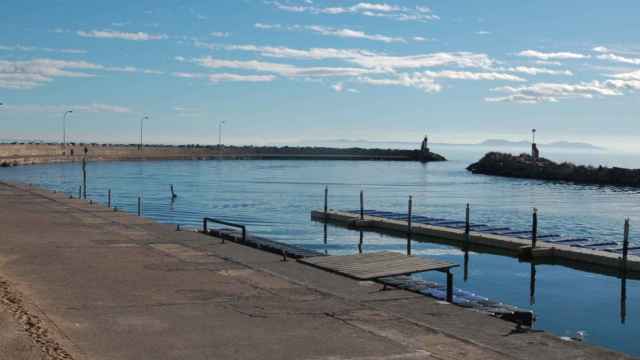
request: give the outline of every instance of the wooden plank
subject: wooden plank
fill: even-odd
[[[439,270],[447,270],[458,265],[447,262],[404,255],[399,253],[387,252],[374,253],[339,256],[323,256],[299,259],[300,262],[321,268],[330,271],[346,275],[361,280],[369,280],[384,277],[410,274],[420,272]]]

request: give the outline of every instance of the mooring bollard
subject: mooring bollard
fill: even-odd
[[[626,275],[627,271],[628,252],[629,242],[630,220],[626,218],[625,222],[624,227],[623,252],[622,265],[623,276]]]
[[[108,189],[108,208],[111,208],[111,189]]]
[[[532,234],[532,249],[535,249],[537,240],[538,221],[538,217],[537,208],[533,208],[533,215]]]
[[[363,190],[361,190],[360,193],[360,219],[363,220],[364,220],[364,197]]]
[[[328,186],[325,186],[324,195],[324,210],[325,220],[327,219],[328,213]]]

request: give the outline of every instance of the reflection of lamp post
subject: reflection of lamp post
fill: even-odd
[[[149,119],[149,117],[148,116],[144,116],[140,121],[140,143],[138,148],[140,152],[142,150],[143,142],[143,128],[144,120]]]
[[[219,122],[218,136],[219,138],[218,145],[221,146],[222,146],[222,130],[223,126],[225,123],[225,121],[224,120]]]
[[[69,110],[65,112],[63,116],[63,147],[67,148],[66,147],[67,142],[66,137],[66,123],[67,115],[68,115],[74,112],[71,110]]]

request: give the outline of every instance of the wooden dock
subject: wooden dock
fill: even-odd
[[[432,271],[437,271],[446,273],[447,277],[447,301],[452,302],[453,279],[450,269],[459,265],[433,259],[422,258],[391,252],[377,252],[373,253],[351,255],[333,256],[321,256],[297,259],[299,262],[333,272],[348,276],[358,280],[375,280],[383,278]]]
[[[458,246],[478,246],[496,249],[514,256],[521,257],[525,255],[538,262],[559,263],[565,262],[575,264],[583,270],[589,270],[590,266],[595,269],[608,271],[615,274],[623,269],[622,253],[602,250],[598,245],[610,243],[608,242],[593,244],[595,247],[574,246],[581,244],[584,239],[567,239],[551,237],[547,238],[543,235],[537,238],[536,246],[532,250],[532,240],[516,231],[510,231],[506,228],[502,232],[498,229],[492,232],[488,232],[488,228],[470,226],[472,227],[467,237],[464,226],[457,223],[451,224],[446,222],[426,223],[413,221],[409,224],[407,216],[392,216],[388,217],[371,212],[362,215],[356,211],[316,210],[311,213],[312,219],[351,227],[368,229],[405,234],[410,233],[414,235],[438,238]],[[640,274],[640,256],[629,254],[626,264],[626,272]]]

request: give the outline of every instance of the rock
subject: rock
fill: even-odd
[[[528,154],[515,155],[495,152],[486,154],[481,160],[469,166],[467,170],[475,174],[480,174],[520,178],[560,181],[565,181],[586,184],[608,185],[640,187],[640,169],[628,169],[616,167],[610,168],[601,166],[597,167],[577,165],[570,163],[556,163],[542,157],[536,161]]]

